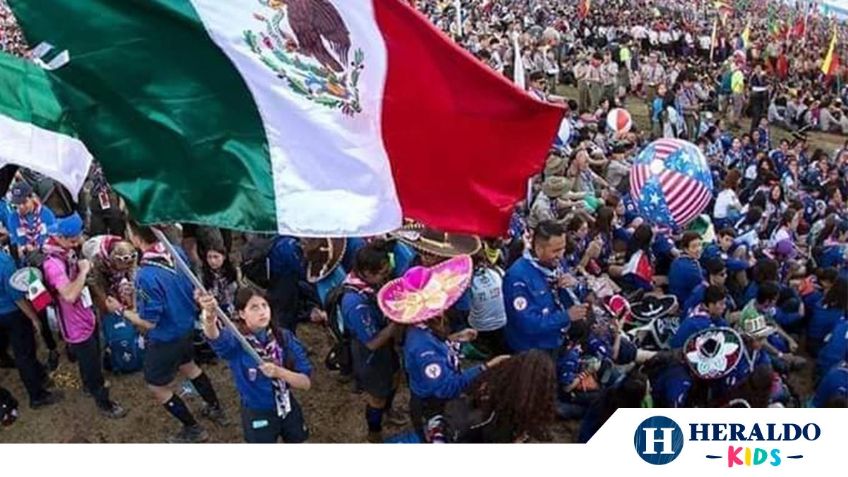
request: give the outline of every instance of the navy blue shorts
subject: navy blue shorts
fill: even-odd
[[[186,335],[174,342],[159,343],[155,342],[147,344],[144,360],[144,378],[147,383],[154,386],[166,386],[173,382],[177,375],[179,367],[194,360],[193,330]]]
[[[303,443],[309,438],[309,431],[304,419],[302,410],[298,402],[291,396],[291,410],[287,416],[281,419],[274,410],[253,410],[242,407],[241,415],[244,438],[246,443],[277,443],[281,438],[284,443]]]

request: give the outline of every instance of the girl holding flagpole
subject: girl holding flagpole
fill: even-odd
[[[260,364],[240,345],[233,330],[229,327],[219,328],[216,316],[217,302],[211,294],[202,294],[197,298],[202,308],[203,332],[215,352],[222,358],[228,361],[241,400],[241,416],[244,438],[247,443],[276,443],[281,439],[286,443],[302,443],[308,439],[308,430],[301,407],[292,393],[291,389],[308,390],[311,386],[311,367],[305,347],[290,331],[271,326],[271,309],[265,296],[260,290],[244,288],[237,293],[235,303],[237,326],[248,342],[264,362]]]

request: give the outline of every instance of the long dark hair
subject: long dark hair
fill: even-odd
[[[554,362],[548,354],[538,350],[534,350],[514,356],[480,375],[473,383],[468,393],[475,408],[482,410],[485,415],[495,414],[498,425],[510,430],[512,437],[517,438],[525,435],[537,440],[548,440],[547,426],[553,421],[556,389],[556,376]]]
[[[848,279],[841,277],[835,281],[833,286],[827,291],[823,298],[823,302],[826,306],[837,309],[842,310],[843,313],[848,312]]]
[[[273,335],[283,352],[283,363],[280,363],[287,369],[293,370],[295,365],[293,354],[288,351],[288,340],[285,332],[282,328],[275,325],[272,319],[267,330]],[[270,304],[267,294],[261,289],[251,286],[246,286],[239,289],[236,294],[234,306],[237,312],[244,311],[252,298],[257,297],[261,298]],[[236,315],[238,319],[235,320],[235,324],[241,334],[248,335],[251,333],[245,322]]]
[[[220,272],[226,279],[230,283],[237,281],[238,277],[236,269],[223,246],[218,245],[214,245],[206,251],[206,255],[210,251],[214,251],[224,256],[224,259],[221,267]],[[215,271],[209,266],[207,256],[202,257],[201,275],[204,287],[208,289],[212,287],[215,277]]]

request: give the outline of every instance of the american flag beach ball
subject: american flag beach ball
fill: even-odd
[[[713,191],[712,177],[705,157],[698,147],[689,142],[677,139],[659,139],[649,144],[636,158],[630,171],[630,190],[632,199],[636,206],[640,215],[651,223],[679,230],[701,214],[710,202]]]
[[[626,110],[622,108],[614,108],[608,113],[606,121],[608,132],[615,134],[621,134],[628,133],[632,127],[632,121],[630,113]]]

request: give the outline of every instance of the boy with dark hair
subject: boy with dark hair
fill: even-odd
[[[157,239],[151,228],[129,222],[129,237],[135,247],[143,253],[136,277],[136,311],[125,310],[122,315],[136,326],[147,332],[147,347],[144,363],[144,378],[154,396],[184,427],[169,439],[172,443],[192,443],[207,441],[210,436],[197,422],[189,409],[179,396],[173,392],[170,386],[175,380],[178,372],[190,380],[206,404],[201,415],[222,426],[228,425],[228,421],[209,378],[193,360],[193,336],[195,320],[200,312],[195,302],[192,282],[175,268],[174,259]]]

